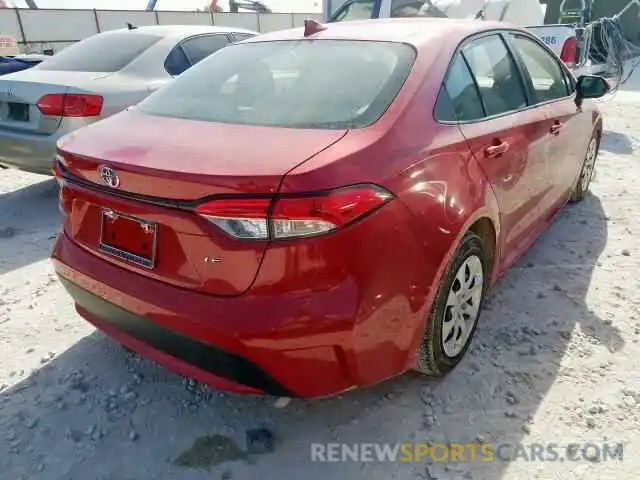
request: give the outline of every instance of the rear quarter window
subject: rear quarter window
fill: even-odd
[[[117,72],[125,67],[162,38],[158,36],[138,33],[134,31],[104,32],[88,38],[68,47],[34,68],[42,70],[61,71],[107,72]]]
[[[457,53],[452,61],[440,91],[436,105],[435,113],[437,121],[450,122],[460,121],[460,122],[477,120],[484,117],[484,111],[477,87],[473,77],[465,61],[460,53]]]

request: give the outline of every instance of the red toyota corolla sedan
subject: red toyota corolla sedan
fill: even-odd
[[[322,397],[384,380],[413,368],[430,375],[444,375],[462,359],[470,344],[488,287],[528,248],[568,200],[581,200],[588,191],[602,133],[602,119],[592,100],[608,92],[607,82],[598,76],[576,80],[553,53],[528,32],[499,23],[434,19],[398,19],[319,25],[264,35],[221,50],[133,108],[61,139],[54,169],[61,185],[60,205],[65,221],[52,255],[58,275],[84,318],[125,345],[178,372],[222,389],[282,396]]]

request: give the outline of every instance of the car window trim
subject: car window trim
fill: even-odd
[[[451,67],[458,55],[464,64],[467,72],[471,78],[477,98],[480,102],[483,115],[481,118],[487,118],[487,113],[486,106],[481,94],[478,83],[464,54],[462,51],[458,51],[452,56],[451,63]],[[447,97],[453,108],[453,100],[451,95],[447,88],[447,81],[449,77],[449,70],[447,73],[444,77],[434,106],[434,117],[438,116],[436,113],[438,105],[441,100],[441,93],[443,90]],[[440,122],[452,122],[457,123],[460,121],[453,121],[443,120]],[[455,109],[453,109],[454,113],[455,115]]]
[[[541,102],[533,103],[531,106],[546,105],[561,101],[564,101],[573,96],[574,92],[571,92],[567,83],[567,73],[565,70],[566,66],[562,62],[557,60],[555,53],[548,49],[544,43],[535,40],[532,36],[519,34],[512,34],[509,36],[518,37],[522,37],[534,42],[535,44],[543,46],[544,48],[551,57],[560,68],[563,79],[563,83],[565,84],[567,95],[565,96]],[[529,82],[527,82],[530,86],[532,95],[532,99],[537,99],[537,95],[536,95],[532,80],[526,69],[522,56],[515,45],[512,46],[511,38],[507,36],[506,40],[513,50],[514,55],[517,56],[523,70],[523,75],[528,74],[526,75],[529,79]]]
[[[531,76],[529,73],[524,60],[515,46],[515,45],[510,42],[510,38],[502,32],[501,37],[513,60],[519,75],[521,85],[525,94],[527,106],[530,107],[536,105],[537,94],[535,90]]]
[[[463,49],[479,39],[494,36],[498,37],[507,51],[507,54],[515,67],[516,71],[523,94],[524,94],[526,106],[523,108],[510,110],[492,115],[486,115],[483,119],[490,119],[518,112],[531,106],[531,101],[524,77],[524,73],[521,69],[517,59],[514,57],[513,52],[510,47],[504,36],[503,31],[499,31],[489,34],[479,36],[469,40],[462,45],[461,52],[466,59]],[[469,67],[477,85],[477,80],[469,64]],[[482,95],[480,90],[480,97],[482,102]]]
[[[454,57],[464,46],[464,45],[470,41],[497,33],[503,35],[507,33],[516,33],[531,38],[550,52],[555,55],[548,47],[527,32],[521,30],[505,28],[492,29],[477,33],[474,33],[463,38],[459,43],[452,55],[446,70],[442,78],[440,85],[442,86],[451,69]],[[437,119],[436,110],[437,98],[432,110],[432,118],[436,123],[444,125],[457,125],[472,124],[495,119],[505,116],[524,112],[550,103],[554,103],[560,101],[564,101],[574,96],[576,92],[572,92],[569,96],[561,99],[557,99],[541,104],[528,105],[520,109],[507,112],[474,120],[460,121],[445,121]],[[561,64],[565,72],[569,72],[565,65]]]
[[[482,111],[484,116],[481,118],[485,118],[488,116],[486,102],[482,95],[478,81],[474,74],[470,64],[467,58],[462,49],[460,49],[459,54],[462,59],[471,78],[478,98],[480,101]]]
[[[472,34],[464,38],[457,46],[455,52],[452,56],[441,84],[443,85],[452,67],[454,58],[456,54],[460,54],[464,60],[466,65],[472,76],[485,116],[479,119],[458,121],[442,121],[437,119],[435,113],[435,105],[433,113],[435,121],[442,124],[466,124],[475,123],[513,114],[531,108],[529,96],[523,77],[522,71],[521,71],[517,61],[513,56],[512,52],[506,40],[503,35],[506,29],[492,29],[481,32]],[[466,46],[480,39],[497,35],[505,47],[509,56],[515,65],[517,72],[527,105],[526,107],[519,109],[511,110],[493,115],[487,115],[486,106],[474,74],[463,51]]]

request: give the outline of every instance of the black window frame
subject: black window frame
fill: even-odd
[[[493,29],[474,34],[464,38],[457,46],[452,55],[444,76],[441,82],[441,86],[444,85],[453,65],[453,61],[456,55],[461,55],[474,81],[476,92],[480,99],[484,115],[481,119],[469,120],[443,121],[438,119],[436,115],[436,106],[438,99],[434,105],[433,117],[436,122],[442,124],[470,124],[485,121],[520,112],[530,107],[531,99],[531,93],[524,82],[522,66],[514,56],[512,48],[504,34],[507,31],[503,29]],[[464,48],[478,40],[492,36],[498,37],[506,48],[507,54],[513,63],[525,96],[526,106],[520,109],[511,110],[493,115],[487,115],[487,109],[476,78],[464,53]]]
[[[509,34],[515,34],[525,36],[535,42],[550,53],[554,58],[558,56],[552,50],[537,38],[525,31],[516,29],[503,28],[501,29],[494,29],[472,34],[462,39],[453,51],[447,67],[440,83],[439,91],[433,106],[432,117],[436,123],[444,125],[453,125],[472,124],[491,120],[502,117],[519,113],[545,105],[560,101],[564,101],[569,98],[575,96],[575,90],[576,82],[571,73],[563,62],[558,60],[563,72],[571,83],[572,87],[569,96],[548,101],[544,103],[534,103],[534,98],[533,85],[527,86],[532,81],[525,82],[524,79],[528,74],[524,68],[520,55],[510,41]],[[502,113],[490,116],[486,116],[486,107],[484,107],[484,102],[480,94],[475,75],[471,72],[479,95],[482,103],[485,114],[483,118],[474,120],[456,121],[444,121],[438,119],[436,109],[438,101],[440,97],[440,92],[444,90],[443,86],[451,69],[455,55],[459,53],[464,57],[462,51],[464,47],[473,41],[491,35],[499,35],[505,44],[510,56],[515,63],[521,81],[527,98],[527,105],[523,108]],[[466,67],[470,68],[468,62]]]
[[[165,70],[170,76],[174,77],[179,75],[195,65],[187,53],[183,48],[184,44],[196,38],[205,37],[222,36],[226,38],[228,42],[227,46],[235,43],[234,36],[236,32],[222,32],[218,33],[208,33],[189,36],[181,40],[175,45],[167,55],[163,64]],[[183,72],[177,73],[172,73],[167,67],[167,62],[169,58],[176,50],[180,50],[187,60],[189,65]]]
[[[475,82],[483,107],[485,114],[484,119],[490,119],[519,112],[531,106],[532,98],[532,92],[528,87],[525,77],[525,70],[522,69],[523,65],[514,54],[513,50],[504,35],[503,31],[498,31],[474,37],[463,45],[460,49],[461,54],[467,63],[467,66],[471,72]],[[487,38],[488,37],[497,37],[503,45],[507,53],[507,57],[511,60],[521,88],[524,95],[525,105],[524,107],[509,110],[490,115],[488,115],[486,106],[482,92],[477,82],[477,79],[464,52],[464,48],[478,40]]]

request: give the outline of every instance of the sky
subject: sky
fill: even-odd
[[[68,8],[113,9],[137,9],[144,10],[149,0],[35,0],[39,8]],[[287,6],[290,5],[290,11],[300,11],[301,4],[311,9],[310,12],[317,11],[322,8],[322,0],[261,0],[267,5],[275,11],[287,11]],[[192,10],[203,7],[211,2],[210,0],[159,0],[155,9],[162,10]],[[26,2],[23,0],[6,0],[7,4],[26,8]],[[220,5],[227,11],[228,0],[220,0]]]

